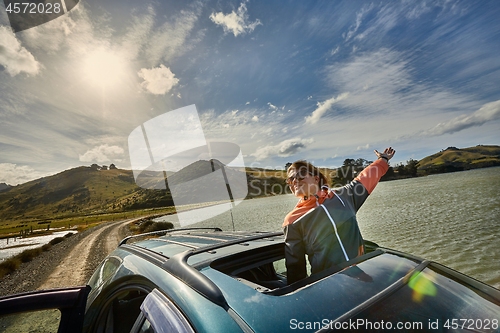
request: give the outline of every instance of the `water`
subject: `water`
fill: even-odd
[[[438,262],[496,287],[500,289],[500,249],[497,238],[500,234],[500,167],[466,171],[379,183],[358,213],[358,221],[364,238],[375,242],[382,246],[399,250]],[[235,230],[280,231],[284,216],[296,205],[297,199],[291,195],[277,196],[246,200],[236,207],[232,212]],[[229,212],[191,226],[208,227],[217,226],[225,230],[232,230],[231,216]],[[162,219],[176,223],[175,216],[166,216]]]
[[[50,235],[22,238],[16,237],[16,240],[14,242],[14,238],[10,238],[7,244],[7,239],[0,239],[0,262],[10,257],[12,257],[26,250],[35,248],[43,246],[44,244],[48,244],[51,240],[57,237],[62,237],[66,235],[69,231],[61,231],[59,232],[54,232]],[[77,231],[73,231],[74,234]]]

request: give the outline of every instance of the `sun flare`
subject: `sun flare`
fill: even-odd
[[[82,69],[84,73],[83,75],[87,83],[104,88],[109,88],[116,87],[123,80],[126,67],[125,61],[114,52],[103,48],[100,48],[88,54],[83,63]]]

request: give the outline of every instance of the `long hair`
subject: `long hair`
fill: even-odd
[[[288,167],[287,172],[288,173],[291,169],[295,169],[298,173],[299,172],[303,170],[307,170],[307,172],[314,176],[318,176],[319,178],[319,187],[325,186],[329,186],[330,182],[328,175],[324,175],[319,169],[310,163],[305,160],[299,160],[294,162]]]

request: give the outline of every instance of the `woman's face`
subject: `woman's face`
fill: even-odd
[[[296,197],[300,197],[309,196],[316,194],[319,190],[319,177],[311,175],[305,167],[303,168],[299,168],[298,170],[294,168],[289,169],[287,175],[287,182],[292,192]]]

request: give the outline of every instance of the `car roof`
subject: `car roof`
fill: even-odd
[[[279,252],[284,250],[284,238],[282,232],[223,232],[217,229],[178,229],[174,230],[140,235],[123,240],[120,247],[149,254],[151,260],[162,266],[165,270],[182,280],[198,292],[215,303],[226,308],[232,308],[245,318],[257,315],[248,303],[261,302],[263,307],[268,307],[272,314],[278,307],[288,312],[300,303],[301,308],[309,304],[318,315],[318,301],[325,310],[325,314],[332,315],[331,307],[335,307],[339,316],[386,288],[423,262],[419,258],[405,257],[395,252],[390,253],[379,250],[373,252],[353,267],[348,268],[337,274],[326,270],[322,275],[313,276],[295,284],[274,290],[246,284],[228,273],[260,261],[285,256]],[[324,300],[325,290],[336,290],[332,297]],[[363,293],[351,292],[362,287]],[[131,239],[138,242],[130,244]],[[148,238],[160,234],[160,237]]]
[[[322,323],[318,329],[323,328],[324,320],[344,320],[369,309],[375,304],[375,308],[380,308],[380,304],[391,295],[396,295],[399,290],[412,290],[408,282],[418,276],[439,275],[455,277],[458,273],[426,260],[401,252],[381,247],[371,242],[365,242],[367,253],[339,266],[308,277],[292,284],[272,289],[257,285],[238,277],[238,273],[265,264],[272,264],[275,260],[284,258],[284,238],[282,232],[223,232],[217,228],[189,228],[150,233],[131,237],[121,241],[120,248],[137,254],[160,267],[186,284],[204,297],[227,310],[231,309],[255,331],[270,331],[275,327],[291,327],[293,320],[309,323]],[[470,278],[464,283],[464,278],[459,276],[460,284],[472,286],[475,293],[493,296],[496,305],[500,300],[500,293],[486,288],[483,284]],[[463,300],[457,298],[454,302],[460,305]],[[472,306],[463,304],[464,309]]]
[[[131,240],[142,239],[132,244],[148,250],[167,258],[171,258],[186,251],[189,251],[189,264],[193,266],[199,266],[200,262],[211,261],[221,257],[255,248],[264,247],[277,242],[283,242],[283,232],[242,231],[224,232],[218,228],[185,228],[141,234],[125,238],[120,245],[128,244]]]

